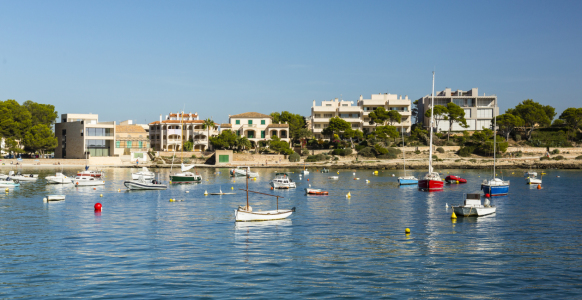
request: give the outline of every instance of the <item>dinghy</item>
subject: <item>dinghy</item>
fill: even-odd
[[[48,184],[71,184],[73,179],[65,175],[60,172],[57,172],[55,176],[49,176],[45,177],[45,181],[46,180]]]
[[[489,199],[485,198],[484,204],[481,203],[481,193],[473,193],[469,194],[465,195],[464,205],[452,206],[455,215],[464,217],[479,216],[483,216],[495,213],[496,211],[496,207],[491,205]]]
[[[156,180],[147,180],[143,178],[145,177],[140,176],[138,180],[125,181],[124,184],[129,190],[164,190],[168,187],[164,184],[160,183]]]
[[[144,180],[153,180],[155,177],[155,173],[151,171],[148,170],[147,167],[142,167],[142,169],[140,172],[132,173],[132,178],[133,180],[137,180],[142,176]]]
[[[328,195],[328,192],[326,191],[320,190],[322,189],[305,188],[305,191],[307,195]]]
[[[457,176],[451,175],[447,175],[445,179],[446,182],[451,184],[452,183],[467,183],[467,180],[463,178]]]
[[[235,221],[238,222],[265,221],[284,219],[290,216],[295,210],[295,206],[291,209],[279,210],[278,205],[278,199],[283,197],[276,195],[267,194],[259,192],[251,191],[248,188],[248,180],[249,176],[246,176],[246,189],[245,189],[247,197],[247,201],[246,206],[239,206],[235,211]],[[252,207],[249,204],[248,192],[270,196],[277,198],[277,209],[268,211],[253,211]]]
[[[58,201],[64,201],[66,196],[64,195],[47,195],[44,199],[43,197],[43,202]]]

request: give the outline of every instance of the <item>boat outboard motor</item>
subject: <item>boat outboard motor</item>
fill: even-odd
[[[484,202],[484,206],[487,207],[491,206],[490,205],[490,201],[489,198],[486,198]]]
[[[31,174],[28,176],[32,178],[33,176],[33,174]]]

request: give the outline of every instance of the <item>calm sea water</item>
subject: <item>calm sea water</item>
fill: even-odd
[[[395,180],[402,172],[385,171],[374,177],[371,171],[340,170],[340,180],[328,180],[330,174],[313,173],[299,180],[299,169],[259,170],[260,178],[249,183],[251,190],[282,195],[278,207],[298,209],[290,219],[265,223],[234,223],[234,209],[246,202],[243,178],[230,179],[227,169],[202,169],[203,184],[174,186],[164,191],[126,191],[123,182],[135,169],[112,169],[106,171],[106,185],[102,187],[47,186],[42,178],[0,196],[0,299],[25,298],[61,299],[72,298],[131,298],[135,299],[186,298],[296,299],[305,298],[582,298],[582,199],[580,192],[582,172],[548,170],[541,191],[525,184],[522,170],[504,170],[504,176],[511,180],[510,196],[492,199],[498,213],[488,217],[459,219],[453,224],[445,204],[460,204],[464,193],[478,191],[480,181],[491,174],[486,171],[447,171],[469,179],[469,184],[448,186],[442,192],[426,193],[410,187],[399,187]],[[271,191],[268,183],[276,171],[289,171],[299,188],[289,191]],[[255,210],[275,209],[275,198],[251,194],[250,202]],[[330,196],[305,196],[303,190],[308,184],[329,190]],[[43,203],[42,198],[48,194],[67,194],[66,202]],[[204,191],[217,192],[220,188],[225,192],[234,188],[235,196],[203,196]],[[97,202],[104,204],[102,214],[95,213],[92,206]],[[40,177],[49,175],[56,170],[42,170]],[[167,178],[170,170],[162,170],[159,177]],[[73,175],[76,169],[64,169],[65,174]],[[412,234],[404,235],[404,228],[411,228]],[[169,202],[170,198],[185,201]]]

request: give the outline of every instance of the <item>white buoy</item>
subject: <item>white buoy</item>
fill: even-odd
[[[356,174],[354,171],[353,175],[355,176]]]
[[[189,191],[186,191],[186,193],[189,193]]]
[[[446,203],[445,207],[448,208],[448,203]]]
[[[309,184],[309,187],[311,187],[311,184]]]
[[[47,202],[49,200],[47,198],[43,198],[43,202]]]

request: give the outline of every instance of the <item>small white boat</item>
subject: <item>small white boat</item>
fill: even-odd
[[[133,180],[137,180],[142,176],[144,180],[153,180],[155,177],[155,173],[148,170],[147,167],[142,167],[142,169],[141,171],[136,173],[132,173],[132,178]]]
[[[259,192],[251,191],[248,188],[248,180],[249,176],[246,176],[246,198],[247,196],[246,206],[239,206],[235,211],[235,221],[238,222],[266,221],[284,219],[290,216],[295,210],[295,206],[291,209],[283,210],[279,210],[278,205],[278,199],[283,197],[276,195],[267,194]],[[276,210],[264,211],[253,211],[252,207],[249,204],[249,198],[248,193],[250,192],[270,196],[277,198],[277,205]]]
[[[286,173],[276,173],[276,177],[270,182],[270,185],[275,189],[283,189],[296,188],[296,183],[292,181]]]
[[[5,179],[9,178],[13,180],[18,180],[24,182],[33,182],[37,180],[38,178],[38,174],[22,174],[19,170],[16,174],[14,171],[9,171],[8,175],[0,175],[0,179]]]
[[[7,178],[5,179],[0,179],[0,188],[10,188],[19,187],[20,185],[21,184],[17,181],[19,180],[12,180],[11,178]]]
[[[219,193],[210,193],[210,195],[233,195],[237,193],[226,193],[222,192],[221,188]]]
[[[93,186],[104,185],[105,183],[102,179],[94,177],[88,176],[76,176],[72,181],[75,185],[76,186]]]
[[[540,178],[535,177],[537,176],[530,175],[530,176],[526,178],[526,184],[540,184],[542,183],[542,179]]]
[[[495,213],[496,211],[496,207],[491,205],[489,199],[485,197],[485,202],[483,205],[481,202],[481,193],[472,193],[470,194],[465,195],[464,205],[452,206],[455,215],[464,217],[477,216],[483,216]]]
[[[163,190],[167,189],[167,185],[159,183],[157,180],[147,180],[144,178],[140,176],[137,180],[125,181],[124,184],[129,190]]]
[[[43,202],[56,201],[61,201],[65,200],[66,195],[49,195],[44,198],[43,197]]]
[[[57,172],[55,176],[49,176],[45,177],[45,181],[46,180],[48,184],[71,184],[73,179],[59,172]]]
[[[77,173],[77,176],[82,176],[95,177],[99,178],[104,177],[104,172],[102,171],[98,171],[90,170],[86,169],[85,171],[81,171]]]
[[[339,179],[339,176],[329,176],[328,179],[337,180]]]
[[[260,175],[256,172],[252,172],[248,166],[239,166],[234,169],[231,169],[230,171],[230,175],[233,176],[247,176],[251,178],[255,178],[259,176]]]
[[[524,177],[537,177],[537,175],[538,175],[536,171],[530,170],[529,171],[525,171],[524,173]]]

